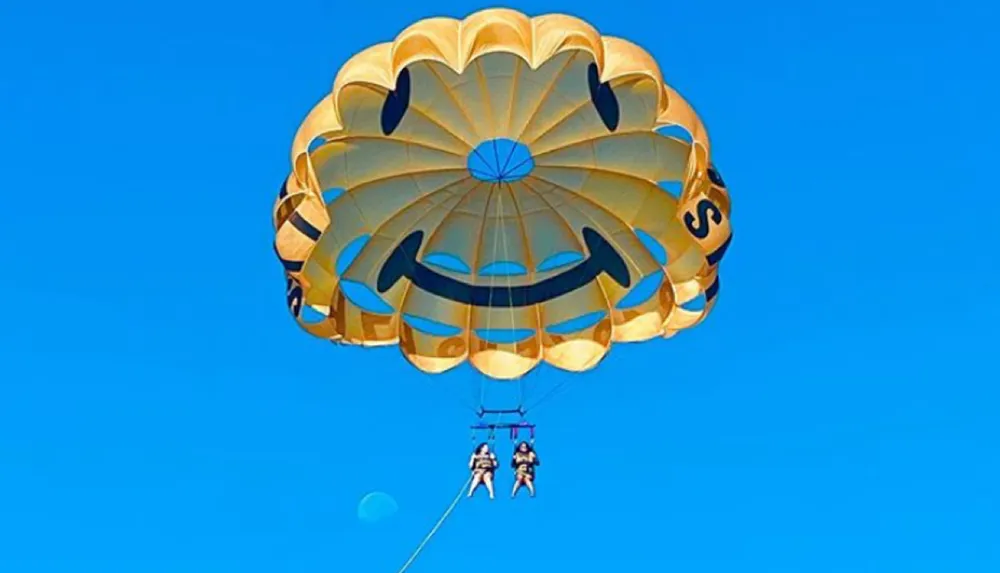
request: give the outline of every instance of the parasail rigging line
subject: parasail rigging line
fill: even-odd
[[[564,379],[553,387],[552,389],[545,393],[535,402],[529,406],[524,408],[525,415],[529,412],[533,412],[546,402],[569,389],[568,383],[569,379]]]
[[[498,247],[502,247],[504,261],[510,260],[503,204],[504,183],[498,182],[492,185],[490,191],[486,209],[490,208],[491,201],[495,198],[497,202],[494,219],[492,261],[497,261]],[[480,410],[485,410],[488,384],[486,373],[482,372],[480,376],[480,397],[479,406]],[[518,391],[517,410],[523,409],[524,403],[524,384],[522,376],[517,376]],[[492,299],[487,307],[486,331],[491,332],[493,308]],[[497,273],[490,273],[490,292],[495,293]],[[513,329],[516,322],[513,307],[509,307],[510,319],[510,328]],[[510,274],[506,272],[507,290],[511,291],[513,287]],[[510,195],[513,201],[513,189]]]
[[[405,573],[448,518],[462,499],[473,478],[471,471],[468,477],[460,488],[454,499],[425,537],[419,543],[403,566],[399,569],[397,573]],[[495,422],[499,422],[503,415],[498,413]],[[491,435],[490,441],[492,442],[493,431]]]
[[[491,297],[488,301],[486,321],[486,332],[491,332],[492,312],[492,294],[494,291],[496,276],[495,272],[490,274],[490,289]],[[479,405],[480,409],[484,408],[486,400],[487,388],[487,377],[485,371],[480,373],[479,381],[480,389],[480,398]],[[496,185],[491,185],[484,212],[483,223],[484,231],[487,223],[488,211],[495,192],[498,186]],[[496,261],[498,243],[496,239],[499,231],[499,227],[500,219],[498,210],[496,217],[494,232],[492,259]],[[470,307],[470,327],[472,319],[472,310]]]
[[[502,225],[498,225],[500,229],[504,260],[509,261],[511,260],[508,248],[506,232],[506,218],[503,218]],[[518,390],[517,409],[523,409],[524,403],[524,389],[523,376],[519,375],[517,379]],[[503,194],[498,194],[499,200],[498,219],[503,217]],[[510,325],[513,330],[516,320],[513,307],[508,307],[510,315]],[[514,202],[514,211],[517,215],[517,207],[513,189],[508,183],[507,187],[510,193],[511,201]],[[509,292],[513,290],[510,272],[506,274],[508,291]],[[525,261],[529,268],[533,268],[530,261]],[[497,185],[502,190],[503,182]],[[494,148],[496,148],[496,139],[494,139]],[[524,225],[519,220],[518,225]],[[536,317],[538,312],[536,307]]]
[[[432,528],[418,545],[412,553],[409,558],[399,570],[398,573],[404,573],[412,564],[457,506],[465,494],[465,491],[471,482],[473,476],[470,474],[451,503]]]
[[[405,573],[458,505],[474,477],[470,473],[451,503],[425,537],[421,541],[397,573]],[[497,193],[498,206],[496,216],[494,234],[494,243],[492,257],[495,262],[499,243],[503,244],[504,259],[509,261],[509,253],[502,215],[502,193]],[[484,371],[480,376],[480,412],[484,411],[487,386],[486,375]],[[517,411],[521,411],[523,407],[523,392],[522,377],[518,376],[519,392]],[[487,317],[486,332],[490,331],[492,316],[492,312],[488,312]],[[490,197],[492,199],[494,192],[501,191],[499,182],[491,188]],[[505,411],[497,411],[496,415],[495,424],[500,422]],[[511,328],[515,323],[514,308],[510,308],[511,318]],[[491,287],[495,287],[496,275],[492,274],[490,278]],[[507,277],[508,289],[512,288],[511,280],[509,273]],[[489,442],[493,441],[494,434],[491,428]],[[490,201],[486,203],[488,210]],[[492,311],[492,304],[488,309]],[[496,240],[499,235],[500,241]]]

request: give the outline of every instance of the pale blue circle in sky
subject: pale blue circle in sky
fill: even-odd
[[[390,517],[396,513],[398,509],[398,505],[392,496],[383,492],[373,492],[364,496],[358,504],[357,513],[359,520],[365,523],[373,524],[384,520]]]

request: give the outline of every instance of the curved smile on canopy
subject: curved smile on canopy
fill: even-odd
[[[482,307],[523,307],[545,302],[581,288],[594,280],[603,272],[624,288],[630,287],[631,282],[628,269],[620,254],[596,231],[588,227],[583,227],[582,234],[589,256],[578,264],[562,273],[530,285],[510,286],[471,285],[441,274],[415,259],[424,238],[424,231],[413,232],[401,241],[386,260],[378,274],[376,287],[380,294],[390,289],[404,276],[416,286],[434,295],[457,302]]]

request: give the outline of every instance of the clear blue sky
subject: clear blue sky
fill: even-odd
[[[996,60],[996,7],[962,0],[899,4],[875,0],[747,2],[600,3],[589,1],[513,4],[532,14],[566,10],[644,46],[658,58],[667,79],[694,103],[710,127],[717,159],[733,195],[735,240],[725,264],[721,300],[707,324],[673,340],[615,349],[601,367],[539,410],[540,497],[463,502],[410,572],[467,572],[478,552],[509,560],[518,544],[527,543],[521,572],[994,573],[1000,569],[1000,470],[996,350],[1000,271],[996,184],[997,84],[987,62]],[[12,573],[395,572],[465,480],[470,415],[452,400],[479,379],[468,369],[435,381],[416,374],[393,349],[366,352],[336,348],[301,333],[286,313],[280,267],[271,250],[270,208],[287,170],[292,133],[349,55],[428,15],[462,15],[485,6],[454,1],[397,3],[316,1],[14,2],[0,8],[0,162],[6,208],[0,212],[0,365],[0,571]],[[389,491],[400,504],[396,518],[374,527],[357,522],[355,504],[370,490]],[[510,561],[477,571],[511,571]],[[545,385],[563,379],[549,370]]]

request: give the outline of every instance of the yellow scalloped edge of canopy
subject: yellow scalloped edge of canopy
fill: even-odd
[[[676,216],[697,211],[699,202],[709,199],[728,219],[730,207],[727,190],[708,176],[711,156],[707,131],[690,104],[665,83],[657,63],[648,52],[627,40],[602,35],[588,23],[570,15],[552,14],[530,17],[511,9],[489,9],[474,13],[463,20],[438,17],[421,20],[399,33],[393,41],[374,45],[356,54],[341,67],[328,94],[310,111],[295,135],[292,150],[293,169],[272,212],[278,234],[274,245],[283,261],[309,264],[309,255],[318,240],[284,223],[293,215],[303,220],[317,233],[324,232],[331,224],[308,149],[318,136],[333,140],[345,134],[343,113],[345,90],[352,86],[367,86],[393,91],[400,73],[413,63],[436,62],[460,75],[480,57],[495,53],[513,54],[535,71],[560,54],[577,50],[591,55],[602,83],[639,78],[652,81],[656,90],[656,109],[650,129],[676,124],[692,137]],[[646,324],[655,313],[630,319],[647,335],[669,337],[704,320],[717,300],[711,297],[702,310],[687,310],[679,306],[718,287],[716,264],[684,256],[680,266],[664,268],[670,275],[672,310],[665,317],[657,315],[656,324]],[[467,347],[462,355],[411,352],[405,353],[419,369],[429,372],[443,371],[469,359],[473,366],[494,378],[512,379],[533,368],[538,356],[526,361],[515,344],[501,350],[481,348],[477,351],[483,360],[473,360]],[[604,321],[602,335],[561,342],[560,346],[546,349],[546,361],[566,370],[580,371],[592,368],[604,357],[614,337],[611,321]],[[306,304],[305,292],[318,287],[309,280],[319,275],[287,269],[289,307]],[[315,336],[352,343],[330,321],[306,323],[293,311],[300,325]],[[707,255],[729,238],[727,219],[724,232],[695,240]],[[362,341],[362,346],[402,343],[405,337],[380,336],[376,342]],[[650,337],[630,332],[625,341],[641,341]],[[585,349],[577,348],[576,343],[591,344]]]
[[[389,90],[394,89],[398,75],[408,65],[423,61],[440,62],[460,74],[476,59],[489,53],[509,53],[521,57],[533,70],[565,51],[582,50],[592,54],[603,82],[630,76],[644,76],[654,81],[659,88],[656,126],[680,125],[692,136],[692,160],[685,188],[703,178],[710,150],[708,134],[701,120],[687,101],[665,83],[655,59],[641,47],[621,38],[602,35],[586,21],[569,15],[549,14],[531,17],[512,9],[494,8],[476,12],[461,20],[444,17],[434,17],[418,21],[402,31],[393,41],[374,45],[356,54],[343,65],[336,77],[331,93],[312,109],[296,133],[292,151],[293,172],[304,188],[314,188],[307,147],[317,136],[336,133],[344,129],[338,100],[345,87],[356,84],[376,85]]]

